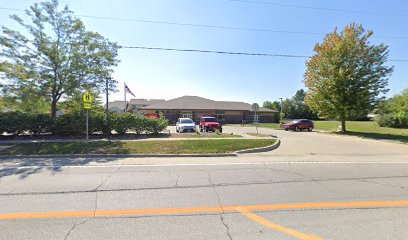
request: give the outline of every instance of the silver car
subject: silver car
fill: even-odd
[[[196,130],[196,126],[194,122],[189,118],[180,118],[177,120],[176,127],[176,132],[182,133],[180,132],[190,131],[195,132]]]

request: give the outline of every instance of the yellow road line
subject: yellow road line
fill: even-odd
[[[313,236],[298,232],[294,230],[277,224],[269,221],[257,215],[250,212],[246,209],[242,207],[237,207],[236,209],[242,214],[250,219],[267,227],[275,230],[292,236],[297,238],[301,240],[322,240],[321,238],[314,236]]]
[[[371,202],[332,202],[310,203],[300,203],[278,204],[260,205],[238,206],[213,207],[191,208],[169,208],[147,209],[114,210],[78,211],[56,212],[43,212],[9,213],[0,213],[0,220],[27,219],[61,218],[83,217],[100,216],[98,217],[109,216],[138,215],[164,215],[181,214],[206,213],[237,212],[237,207],[242,207],[249,211],[267,211],[280,210],[303,209],[316,209],[339,208],[361,208],[384,207],[408,207],[408,201],[373,201]]]

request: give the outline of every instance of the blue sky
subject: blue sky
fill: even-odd
[[[365,28],[375,31],[374,43],[386,43],[390,49],[390,59],[408,59],[408,1],[400,0],[349,0],[335,1],[313,0],[174,0],[60,0],[61,5],[67,4],[76,14],[81,15],[159,21],[264,29],[283,31],[317,33],[315,34],[298,34],[219,29],[99,19],[81,17],[87,28],[97,32],[121,45],[194,49],[300,55],[312,55],[314,45],[322,40],[324,34],[353,22],[361,23]],[[160,98],[169,99],[185,95],[195,95],[217,100],[244,101],[250,103],[289,97],[304,86],[302,82],[305,69],[305,59],[297,58],[264,57],[208,54],[122,49],[119,53],[121,62],[115,70],[114,76],[119,82],[118,93],[112,94],[111,99],[123,100],[123,82],[125,81],[138,98]],[[387,64],[395,66],[395,70],[389,81],[390,97],[408,87],[408,62],[390,62]],[[2,7],[25,9],[36,1],[24,0],[6,1],[0,0]],[[10,27],[15,26],[8,16],[14,11],[0,10],[0,20],[2,24]],[[350,10],[355,12],[312,9],[307,7]],[[295,6],[282,6],[278,4],[287,4]]]

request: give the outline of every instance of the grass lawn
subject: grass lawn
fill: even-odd
[[[257,137],[271,137],[271,134],[262,134],[250,133],[246,133],[247,135]]]
[[[46,143],[35,143],[13,144],[10,148],[0,151],[0,155],[31,155],[54,154],[191,154],[220,153],[228,153],[240,150],[262,147],[269,146],[277,141],[273,139],[219,139],[217,140],[182,140],[160,141],[117,141],[109,143],[104,141],[91,142],[87,143],[86,142]]]
[[[262,127],[276,129],[282,129],[279,127],[279,123],[262,123],[258,124],[246,124],[243,126],[247,127],[255,127],[257,125],[258,127]],[[241,124],[226,124],[226,126],[242,126]]]
[[[404,143],[408,143],[408,129],[393,128],[381,127],[372,121],[346,121],[346,128],[348,132],[347,134],[357,136],[375,139],[379,139],[390,140],[398,141]],[[333,121],[315,121],[315,126],[316,130],[321,130],[325,131],[336,132],[341,122]]]
[[[174,138],[242,138],[242,136],[240,135],[222,134],[218,135],[219,134],[206,134],[200,133],[202,134],[198,135],[195,133],[183,133],[181,134],[176,134],[178,135],[173,134],[169,137]]]
[[[347,121],[346,123],[347,135],[351,135],[374,139],[386,140],[390,140],[397,141],[403,143],[408,143],[408,129],[392,128],[382,127],[378,126],[376,122],[372,121]],[[314,121],[315,125],[315,130],[325,131],[332,132],[337,132],[339,127],[340,123],[339,121]],[[262,123],[257,126],[262,127],[282,130],[277,123]],[[249,124],[245,126],[256,126]],[[239,125],[233,125],[236,126],[241,126]]]

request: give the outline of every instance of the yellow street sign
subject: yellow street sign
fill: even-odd
[[[92,103],[92,97],[90,93],[88,92],[86,92],[83,96],[83,102],[86,103]]]
[[[84,103],[84,109],[91,109],[92,105],[91,103]]]

